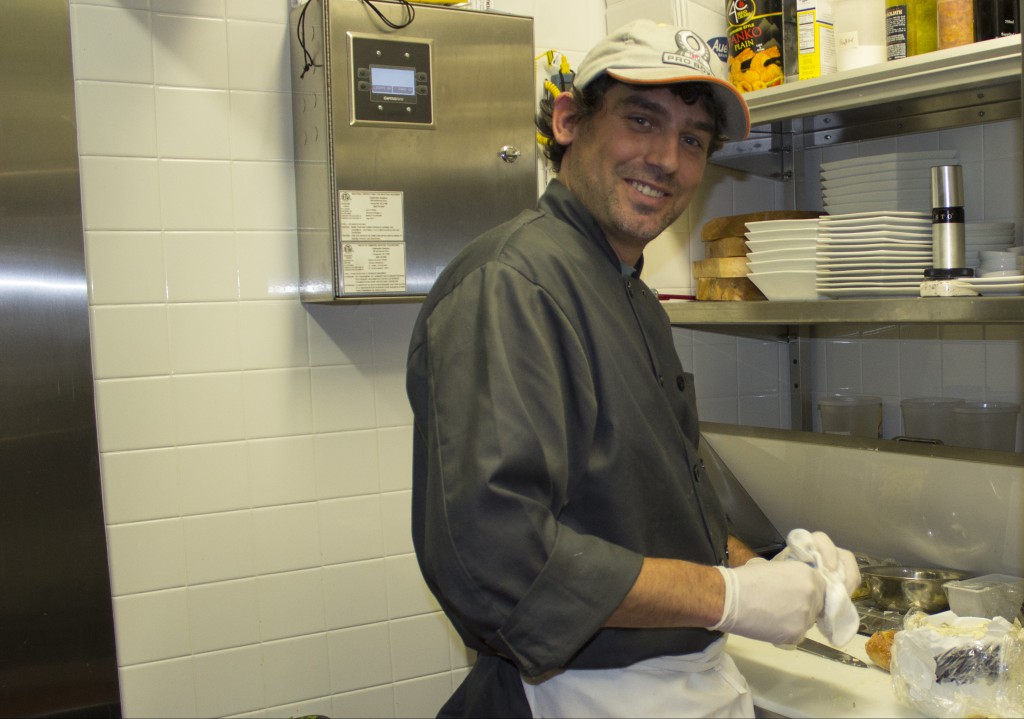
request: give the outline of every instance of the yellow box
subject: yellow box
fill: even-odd
[[[837,71],[835,35],[833,21],[832,0],[796,0],[796,24],[799,80],[809,79],[833,73]]]

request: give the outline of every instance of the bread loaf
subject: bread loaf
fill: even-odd
[[[869,658],[876,664],[887,671],[890,671],[891,655],[891,650],[896,630],[884,630],[873,633],[868,639],[865,644],[865,650]]]

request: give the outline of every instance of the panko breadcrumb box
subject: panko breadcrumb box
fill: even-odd
[[[743,93],[783,84],[786,75],[796,76],[796,50],[787,53],[786,43],[790,41],[784,32],[783,0],[727,0],[726,18],[728,26],[728,73],[730,82]]]

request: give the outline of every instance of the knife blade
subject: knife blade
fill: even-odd
[[[811,654],[833,660],[847,665],[866,668],[868,665],[859,659],[847,653],[835,648],[821,643],[811,639],[805,638],[797,645],[797,649],[807,652]]]

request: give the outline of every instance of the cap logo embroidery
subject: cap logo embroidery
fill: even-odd
[[[711,52],[704,40],[690,30],[679,30],[674,37],[678,49],[677,52],[665,52],[662,56],[662,63],[678,65],[690,68],[704,75],[713,75],[710,63]]]

